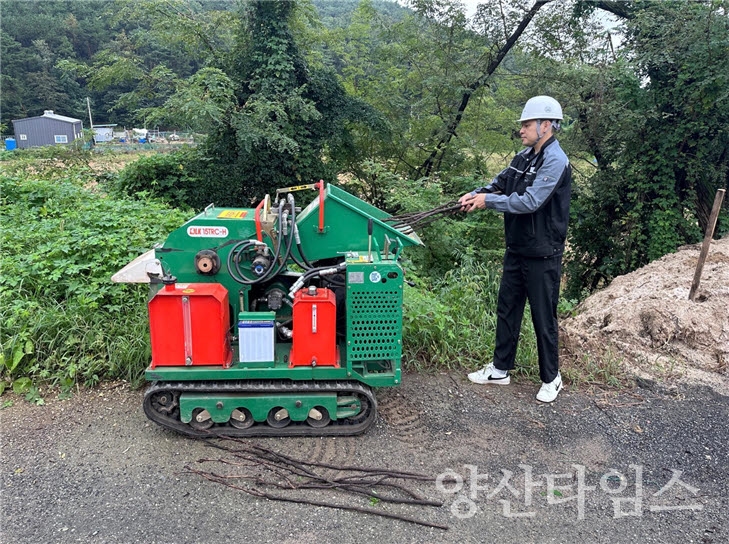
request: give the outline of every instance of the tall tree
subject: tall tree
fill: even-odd
[[[725,1],[667,2],[636,2],[596,2],[582,7],[607,9],[624,20],[625,40],[617,54],[617,61],[608,66],[584,67],[568,76],[578,93],[577,107],[580,132],[598,163],[597,172],[577,200],[572,245],[575,257],[570,269],[572,290],[590,289],[676,249],[680,245],[697,241],[706,227],[710,207],[717,189],[729,184],[729,133],[725,130],[729,120],[729,16],[729,4]],[[727,228],[725,212],[720,218],[719,231]]]
[[[408,3],[414,11],[399,20],[389,20],[378,13],[370,1],[361,2],[348,27],[342,31],[330,50],[348,88],[384,112],[398,138],[369,144],[373,155],[387,162],[392,171],[414,178],[468,170],[484,171],[484,150],[514,151],[508,126],[516,114],[511,108],[524,101],[520,93],[513,93],[515,80],[494,77],[509,62],[513,70],[515,48],[536,15],[549,0],[532,1],[510,0],[484,3],[473,18],[467,17],[462,3],[456,0],[416,0]]]
[[[228,112],[213,129],[205,144],[205,154],[228,171],[228,176],[240,180],[242,194],[247,198],[259,198],[275,188],[322,179],[334,180],[342,154],[346,156],[348,123],[376,118],[373,111],[363,103],[347,96],[332,70],[307,66],[290,27],[298,4],[292,1],[253,0],[242,5],[237,40],[227,71],[234,97]]]
[[[553,0],[536,0],[530,9],[526,11],[516,25],[510,28],[505,22],[502,35],[498,37],[492,35],[493,44],[481,59],[477,67],[478,73],[473,79],[465,81],[458,101],[445,105],[447,112],[444,116],[443,126],[439,128],[434,143],[429,154],[416,171],[417,176],[429,176],[434,168],[438,168],[450,142],[456,135],[466,109],[474,93],[483,87],[493,75],[511,49],[512,49],[540,9]],[[415,5],[423,5],[420,9],[427,13],[435,8],[439,4],[423,0],[419,0]],[[504,21],[505,6],[499,1],[499,12]],[[482,18],[486,12],[483,8],[480,13]]]
[[[309,3],[294,1],[251,0],[243,2],[220,32],[224,39],[214,31],[220,14],[190,10],[192,3],[186,0],[155,0],[141,4],[131,3],[130,8],[148,14],[147,24],[153,37],[166,45],[170,38],[165,20],[172,18],[176,30],[174,43],[183,44],[180,35],[186,36],[203,52],[195,57],[204,65],[186,78],[162,65],[148,67],[141,52],[135,46],[120,54],[109,49],[97,55],[98,64],[90,81],[101,86],[117,82],[135,81],[135,88],[117,99],[117,106],[134,105],[137,112],[149,121],[183,124],[205,132],[208,136],[197,151],[181,158],[188,166],[177,171],[181,183],[195,186],[180,187],[176,194],[187,194],[193,206],[205,205],[212,201],[222,205],[246,205],[281,187],[324,180],[334,181],[343,164],[350,160],[358,160],[350,133],[354,124],[375,126],[384,124],[374,110],[364,102],[348,96],[334,72],[321,64],[308,63],[300,48],[299,39],[314,39],[305,26],[312,13]]]

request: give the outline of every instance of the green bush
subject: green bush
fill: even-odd
[[[190,148],[166,154],[157,154],[142,158],[126,166],[111,183],[110,189],[114,195],[119,197],[132,196],[144,199],[150,195],[158,197],[171,205],[184,207],[188,206],[187,201],[189,188],[194,185],[196,179],[194,173],[194,163],[197,158],[197,153],[195,149]]]
[[[143,157],[125,167],[115,178],[110,180],[108,187],[111,193],[121,198],[129,196],[144,199],[150,196],[156,197],[175,207],[201,209],[212,203],[220,206],[241,207],[250,207],[253,202],[244,192],[246,187],[255,184],[249,180],[234,179],[224,164],[215,161],[206,156],[201,148],[186,148],[174,152]]]
[[[0,259],[0,320],[3,324],[0,334],[0,372],[8,378],[27,377],[46,379],[56,383],[82,382],[93,383],[101,379],[130,379],[138,376],[148,360],[145,288],[110,283],[112,274],[165,237],[168,232],[182,223],[190,215],[148,198],[136,201],[117,199],[91,189],[96,177],[86,166],[67,166],[61,178],[55,170],[51,180],[38,178],[38,168],[32,167],[25,170],[17,163],[9,175],[0,175],[0,243],[3,249]]]
[[[491,360],[494,347],[497,300],[500,281],[500,269],[494,266],[485,265],[466,258],[463,265],[448,272],[441,280],[429,283],[416,279],[416,288],[406,289],[403,332],[405,363],[420,369],[475,369],[486,364]],[[515,372],[531,379],[539,380],[536,344],[530,316],[527,308],[523,321],[521,338],[517,352],[517,366]]]

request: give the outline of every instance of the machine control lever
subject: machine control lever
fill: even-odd
[[[368,235],[368,261],[372,263],[372,258],[371,249],[372,245],[373,223],[373,219],[369,217],[368,222],[368,229],[367,227]]]

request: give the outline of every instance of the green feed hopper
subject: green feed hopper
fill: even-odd
[[[403,248],[423,244],[418,235],[409,227],[396,228],[386,222],[390,215],[379,209],[333,185],[329,184],[325,189],[323,203],[319,196],[299,214],[297,223],[304,251],[308,259],[312,261],[332,257],[333,252],[342,255],[349,252],[365,253],[369,250],[385,259],[392,254],[398,255]],[[370,246],[369,229],[370,220],[372,220],[372,237]]]

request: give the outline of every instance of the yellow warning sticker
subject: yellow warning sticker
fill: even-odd
[[[195,291],[196,290],[192,288],[188,288],[181,291],[185,294],[194,293]]]
[[[248,212],[245,210],[235,210],[229,209],[231,210],[224,210],[217,216],[218,218],[239,219],[245,218]]]

